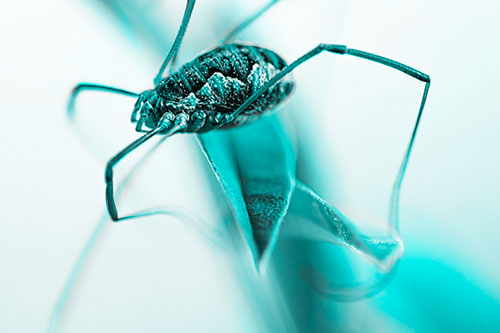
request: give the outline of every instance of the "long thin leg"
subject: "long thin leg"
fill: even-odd
[[[195,0],[188,0],[186,6],[182,21],[175,39],[167,55],[162,64],[158,73],[154,79],[154,84],[157,85],[161,82],[163,74],[170,61],[176,58],[179,49],[192,13],[195,2]]]
[[[353,49],[349,49],[343,45],[321,44],[315,48],[290,64],[290,65],[286,67],[260,88],[231,114],[231,116],[228,121],[229,122],[246,109],[257,99],[280,80],[300,65],[324,51],[344,55],[342,54],[347,54],[369,60],[394,68],[430,85],[430,77],[423,73],[406,65],[390,59],[366,52]],[[427,94],[424,94],[424,98],[421,105],[423,107]]]
[[[88,83],[80,83],[73,88],[69,97],[67,107],[67,117],[72,120],[74,119],[75,111],[75,106],[76,98],[78,97],[79,93],[85,90],[89,90],[109,92],[123,95],[133,97],[138,97],[139,94],[123,89],[104,85]]]
[[[220,44],[226,44],[232,41],[236,35],[240,33],[241,31],[245,29],[262,15],[276,3],[281,0],[271,0],[270,2],[249,17],[247,18],[229,32],[220,42]],[[169,73],[171,73],[175,70],[175,66],[178,54],[178,52],[171,58],[170,64]]]
[[[132,97],[138,97],[139,94],[123,89],[98,84],[86,83],[80,83],[73,88],[68,100],[66,114],[68,118],[74,126],[74,131],[81,140],[91,151],[95,155],[99,157],[105,157],[107,154],[100,140],[96,139],[95,136],[88,132],[88,129],[75,121],[75,106],[76,100],[79,95],[79,93],[85,90],[89,90],[114,93]]]
[[[350,49],[343,45],[321,44],[312,50],[293,62],[281,71],[265,84],[232,113],[226,122],[229,122],[242,112],[264,93],[285,76],[291,72],[300,65],[324,51],[343,55],[346,54],[362,58],[391,67],[426,83],[420,105],[415,125],[406,151],[397,176],[394,183],[389,210],[389,220],[397,229],[398,221],[398,206],[400,189],[411,152],[424,108],[430,86],[431,79],[428,75],[401,63],[390,59],[366,52],[354,49]]]
[[[395,227],[397,231],[398,228],[399,206],[399,202],[400,190],[402,183],[406,170],[411,152],[416,136],[428,93],[430,85],[430,79],[426,83],[416,122],[409,142],[404,156],[402,161],[397,175],[393,185],[389,210],[389,220]]]
[[[59,323],[62,314],[80,273],[85,264],[90,253],[93,249],[96,241],[100,235],[102,230],[106,224],[109,214],[105,211],[83,248],[68,277],[50,317],[48,332],[50,333],[55,332]],[[167,206],[162,206],[136,213],[134,217],[145,217],[153,215],[164,215],[171,216],[183,221],[191,222],[200,234],[207,237],[210,242],[222,249],[224,245],[222,232],[208,227],[200,217],[175,207]],[[117,197],[124,192],[131,180],[134,174],[142,167],[145,162],[154,152],[168,137],[161,138],[130,171],[118,186],[115,193]]]
[[[106,192],[106,202],[108,211],[113,221],[117,222],[117,221],[140,216],[136,214],[123,217],[119,217],[117,211],[114,197],[113,178],[113,167],[128,154],[153,137],[158,134],[161,134],[166,136],[170,136],[183,129],[187,126],[188,116],[182,113],[176,116],[173,126],[171,126],[172,120],[163,117],[158,126],[130,144],[113,157],[107,164],[105,172]]]
[[[275,4],[280,0],[271,0],[263,7],[244,20],[237,26],[230,31],[221,41],[220,43],[222,44],[226,44],[232,41],[235,37],[238,34],[243,30],[245,29],[262,15]]]

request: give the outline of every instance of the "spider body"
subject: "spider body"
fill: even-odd
[[[235,118],[231,120],[231,113],[242,104],[277,73],[287,66],[286,62],[273,51],[255,46],[239,44],[223,44],[197,57],[184,65],[161,81],[153,90],[149,90],[141,94],[138,99],[132,117],[132,121],[137,121],[137,130],[141,132],[143,123],[150,129],[157,127],[160,120],[166,113],[170,113],[173,119],[179,113],[185,113],[189,117],[184,132],[205,132],[213,129],[233,127],[252,121],[258,118],[265,112],[274,108],[289,96],[293,88],[293,79],[288,75],[270,88]]]
[[[244,29],[279,0],[272,0],[258,12],[245,20],[224,38],[221,45],[198,56],[172,73],[165,76],[167,68],[174,69],[174,64],[193,10],[195,0],[187,0],[185,12],[176,37],[154,80],[155,88],[139,94],[128,90],[99,84],[83,83],[78,85],[73,89],[68,105],[68,117],[73,120],[75,99],[81,90],[89,90],[109,92],[137,98],[131,119],[136,125],[136,131],[145,133],[116,154],[108,163],[105,170],[106,200],[109,214],[113,221],[117,221],[142,216],[141,214],[119,217],[115,204],[113,184],[113,168],[123,158],[156,135],[163,135],[163,140],[177,133],[185,132],[201,133],[220,128],[226,128],[238,126],[254,120],[283,102],[292,92],[294,85],[290,74],[293,70],[324,52],[339,55],[348,55],[378,63],[395,69],[425,83],[424,91],[415,127],[394,188],[399,188],[430,86],[430,77],[422,72],[394,60],[343,45],[322,43],[289,64],[273,51],[255,46],[229,43],[237,33]]]

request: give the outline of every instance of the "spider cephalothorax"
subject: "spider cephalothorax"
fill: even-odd
[[[157,127],[162,116],[169,112],[175,115],[183,113],[189,116],[188,125],[184,132],[204,132],[217,128],[225,128],[237,126],[257,119],[264,113],[272,109],[287,98],[293,89],[293,81],[289,75],[272,87],[250,105],[234,119],[231,114],[253,94],[286,66],[285,61],[274,52],[260,47],[240,44],[227,44],[218,47],[199,56],[162,80],[153,90],[148,90],[140,94],[133,111],[132,121],[137,122],[136,131],[143,131],[143,125],[150,129]]]

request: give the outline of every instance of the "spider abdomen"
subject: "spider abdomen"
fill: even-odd
[[[277,73],[287,66],[285,61],[273,51],[255,46],[236,44],[225,44],[199,56],[190,62],[185,64],[176,72],[164,79],[156,89],[161,99],[171,105],[176,105],[178,112],[185,112],[189,114],[198,111],[203,111],[207,116],[207,120],[202,128],[195,129],[199,133],[218,127],[224,115],[232,112]],[[241,113],[231,122],[223,127],[231,127],[254,120],[266,111],[272,109],[287,98],[293,88],[293,82],[289,74],[274,85]]]

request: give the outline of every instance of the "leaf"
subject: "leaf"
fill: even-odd
[[[323,241],[351,248],[378,267],[383,272],[390,271],[395,263],[404,252],[404,245],[398,233],[389,223],[374,228],[378,224],[351,220],[332,205],[326,202],[311,189],[301,182],[297,182],[290,206],[290,214],[296,217],[286,228],[286,237],[304,238],[319,241]],[[362,225],[370,225],[372,228],[360,229]]]
[[[295,173],[295,152],[280,123],[276,116],[269,116],[244,127],[225,131],[216,131],[200,135],[200,142],[207,158],[221,185],[245,240],[248,244],[257,263],[270,254],[275,245],[282,220],[286,214],[294,185]]]
[[[384,289],[394,276],[398,260],[403,253],[404,247],[399,235],[387,222],[375,228],[372,223],[366,223],[358,218],[348,217],[335,207],[324,200],[305,184],[297,181],[285,220],[282,225],[279,244],[273,259],[274,271],[279,275],[278,279],[281,283],[281,287],[291,296],[292,307],[300,307],[302,302],[307,302],[311,289],[321,296],[336,301],[353,301],[363,299]]]

